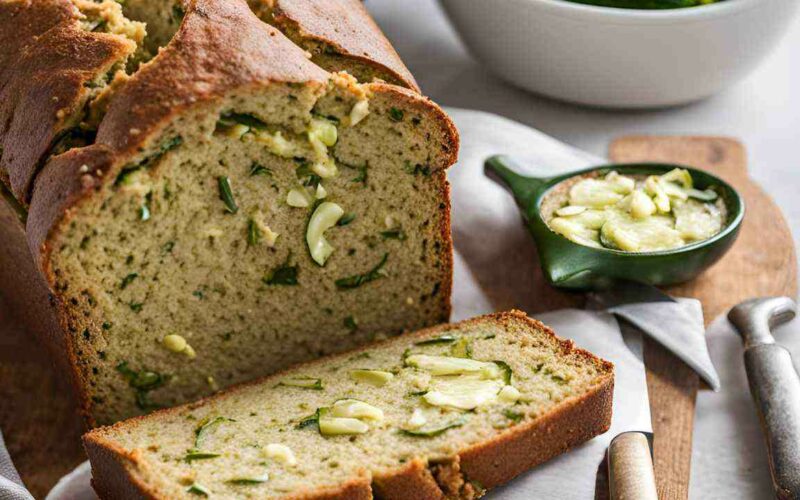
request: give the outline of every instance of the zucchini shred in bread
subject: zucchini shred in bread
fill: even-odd
[[[94,488],[105,498],[190,498],[196,495],[223,498],[381,498],[394,499],[473,498],[554,456],[607,430],[610,424],[614,366],[556,337],[550,329],[514,310],[432,328],[347,353],[305,364],[262,380],[238,386],[201,401],[98,429],[83,437],[92,464]]]
[[[148,46],[149,34],[118,59],[127,69],[105,80],[106,63],[96,74],[105,79],[95,131],[85,144],[42,153],[16,188],[11,156],[1,160],[22,211],[27,208],[26,238],[50,290],[58,330],[42,332],[72,373],[89,424],[106,423],[202,397],[219,388],[271,373],[297,362],[359,346],[379,335],[392,335],[445,321],[449,315],[453,248],[449,233],[449,190],[444,171],[455,159],[459,140],[451,122],[437,106],[413,91],[378,81],[361,83],[345,73],[331,74],[309,61],[305,51],[255,16],[244,1],[198,0],[174,4],[174,33],[164,47]],[[38,3],[13,0],[18,16]],[[83,100],[72,107],[79,123]],[[92,37],[122,36],[92,31]],[[86,20],[75,14],[70,26]]]

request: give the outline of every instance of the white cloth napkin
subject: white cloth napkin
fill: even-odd
[[[757,414],[750,395],[743,359],[743,348],[741,339],[724,316],[720,316],[709,327],[706,333],[712,360],[719,371],[722,388],[721,392],[699,391],[697,401],[694,428],[690,488],[690,499],[729,499],[756,500],[774,498],[767,458],[767,452]],[[800,318],[772,331],[776,342],[787,348],[792,355],[797,369],[800,358]]]
[[[4,442],[2,432],[0,432],[0,500],[33,500],[33,498],[25,488],[10,458]]]

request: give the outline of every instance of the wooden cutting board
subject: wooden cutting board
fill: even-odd
[[[789,230],[777,206],[747,175],[745,151],[741,144],[731,139],[704,137],[626,137],[614,141],[610,147],[610,158],[619,162],[652,161],[683,163],[706,169],[725,179],[740,191],[746,201],[747,212],[740,236],[733,248],[718,264],[693,282],[667,290],[675,295],[696,297],[703,302],[706,321],[710,322],[737,302],[753,296],[774,295],[797,296],[795,251]],[[54,375],[47,360],[30,335],[18,326],[8,310],[0,302],[0,425],[12,456],[26,484],[37,498],[42,498],[57,480],[84,459],[79,439],[81,429],[79,420],[72,411],[68,392]],[[654,447],[656,473],[660,499],[684,499],[688,498],[688,487],[695,399],[699,380],[686,366],[654,343],[646,342],[645,355],[655,438]],[[508,255],[511,260],[520,259],[521,270],[527,264],[533,277],[529,284],[531,301],[525,309],[532,313],[580,304],[581,296],[557,291],[546,285],[537,266],[531,264],[530,253]]]
[[[609,158],[615,162],[659,162],[685,164],[707,170],[726,180],[738,190],[745,200],[746,214],[740,234],[732,249],[714,266],[692,282],[665,289],[673,296],[693,297],[701,300],[707,325],[734,305],[751,297],[777,295],[797,296],[797,262],[790,230],[779,209],[765,192],[748,177],[745,149],[741,143],[733,139],[717,137],[653,136],[628,136],[613,141],[609,148]],[[688,498],[695,403],[699,382],[697,375],[682,362],[653,341],[646,340],[644,351],[654,436],[654,462],[659,498],[663,500],[684,500]],[[554,290],[546,284],[538,269],[533,284],[533,296],[539,298],[539,311],[580,305],[583,297]]]
[[[656,161],[688,164],[711,171],[734,186],[745,199],[746,213],[739,238],[729,253],[714,267],[690,283],[672,287],[667,290],[671,295],[694,297],[701,300],[707,325],[734,305],[751,297],[776,295],[797,296],[797,262],[792,236],[780,210],[763,190],[750,179],[747,172],[746,151],[740,142],[726,138],[700,137],[660,137],[634,136],[617,139],[609,147],[609,157],[616,162]],[[687,499],[688,492],[694,412],[698,381],[698,376],[684,364],[654,342],[645,342],[645,359],[654,433],[654,462],[659,499]]]

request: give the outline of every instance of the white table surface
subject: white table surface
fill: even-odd
[[[367,0],[368,7],[417,79],[424,93],[442,105],[483,110],[502,115],[538,129],[562,141],[594,154],[604,156],[611,138],[628,134],[726,135],[740,139],[747,147],[750,173],[778,203],[791,227],[796,245],[800,242],[800,144],[800,17],[796,18],[782,42],[754,73],[738,84],[707,100],[678,108],[639,112],[608,111],[578,107],[549,100],[515,88],[489,73],[470,57],[435,0]],[[740,359],[742,346],[724,322],[718,322],[708,335],[712,356],[723,379],[723,393],[705,395],[698,400],[690,498],[770,498],[771,487],[760,430],[750,400]],[[777,332],[776,337],[789,348],[796,360],[800,360],[800,319]]]

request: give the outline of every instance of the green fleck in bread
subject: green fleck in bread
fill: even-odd
[[[27,226],[29,245],[52,292],[63,333],[53,335],[59,356],[68,360],[90,423],[104,423],[202,397],[220,388],[280,370],[294,363],[358,346],[378,336],[392,335],[445,321],[449,315],[452,266],[448,187],[444,170],[455,161],[458,139],[452,124],[440,108],[413,91],[381,82],[361,84],[347,74],[330,74],[307,59],[306,53],[274,28],[260,21],[243,1],[198,0],[186,4],[176,33],[155,57],[113,86],[93,144],[55,155],[36,178]]]
[[[93,467],[93,485],[102,498],[191,498],[198,494],[214,498],[368,498],[402,499],[471,498],[609,429],[613,384],[613,365],[556,337],[550,329],[518,312],[491,314],[456,324],[431,328],[355,351],[308,363],[259,381],[236,387],[210,398],[89,432],[83,439]]]

